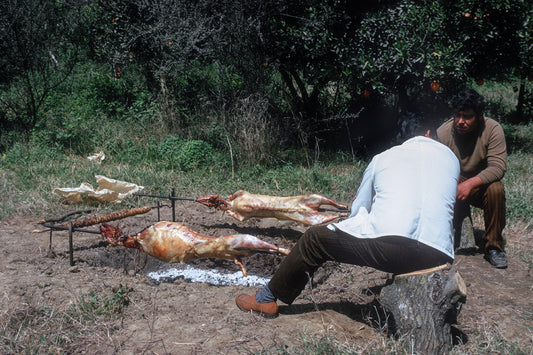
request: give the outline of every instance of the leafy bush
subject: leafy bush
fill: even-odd
[[[171,135],[166,138],[159,144],[158,148],[160,156],[164,158],[167,157],[177,157],[178,152],[180,152],[183,146],[186,141],[181,137],[177,135]]]
[[[214,151],[212,147],[209,143],[201,140],[192,140],[184,143],[181,148],[177,156],[177,161],[181,169],[185,171],[189,171],[198,168],[203,167],[213,162]]]
[[[166,168],[172,168],[178,164],[178,157],[183,147],[186,142],[186,140],[181,137],[177,135],[170,135],[162,140],[156,147],[155,155],[159,161],[161,160]]]
[[[88,84],[88,88],[90,93],[90,100],[93,102],[95,110],[99,110],[107,115],[114,116],[124,113],[136,100],[135,93],[132,89],[132,83],[127,83],[125,78],[118,80],[113,78],[109,75],[100,73],[96,75],[92,75]]]

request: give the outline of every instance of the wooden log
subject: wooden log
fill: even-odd
[[[393,283],[383,288],[380,297],[380,301],[384,309],[390,317],[392,330],[399,339],[407,338],[414,352],[425,354],[444,354],[450,351],[452,347],[452,340],[451,325],[455,323],[462,305],[466,300],[466,286],[463,279],[453,266],[447,264],[440,267],[420,271],[413,273],[395,276]]]

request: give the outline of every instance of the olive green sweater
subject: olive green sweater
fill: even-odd
[[[475,132],[462,136],[454,132],[453,117],[440,126],[437,130],[437,140],[450,148],[460,161],[461,175],[467,178],[478,176],[485,185],[502,179],[506,170],[507,155],[505,138],[503,130],[499,123],[490,118],[485,118],[484,125],[481,125]]]

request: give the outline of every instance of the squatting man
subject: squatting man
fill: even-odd
[[[470,213],[470,205],[483,209],[485,228],[485,233],[483,237],[485,257],[494,268],[507,268],[507,259],[504,250],[504,239],[502,233],[506,223],[505,189],[501,181],[506,171],[507,153],[504,133],[502,128],[498,122],[490,118],[484,116],[484,97],[472,89],[467,89],[458,93],[452,101],[453,117],[437,129],[437,140],[449,147],[459,159],[461,171],[457,192],[454,221],[456,244],[459,245],[462,220]]]
[[[375,156],[366,169],[352,206],[350,217],[337,223],[311,227],[305,232],[282,262],[270,281],[253,295],[241,294],[236,297],[237,306],[242,310],[255,312],[272,319],[278,315],[277,299],[290,304],[298,297],[310,278],[325,261],[332,261],[370,267],[389,273],[404,273],[454,262],[454,241],[452,224],[460,166],[458,159],[448,147],[430,138],[418,136]]]

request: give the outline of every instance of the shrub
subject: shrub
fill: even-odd
[[[199,140],[193,140],[185,142],[182,146],[177,156],[177,161],[181,169],[185,171],[189,171],[197,168],[205,166],[213,161],[213,157],[214,151],[211,145],[205,141]]]

